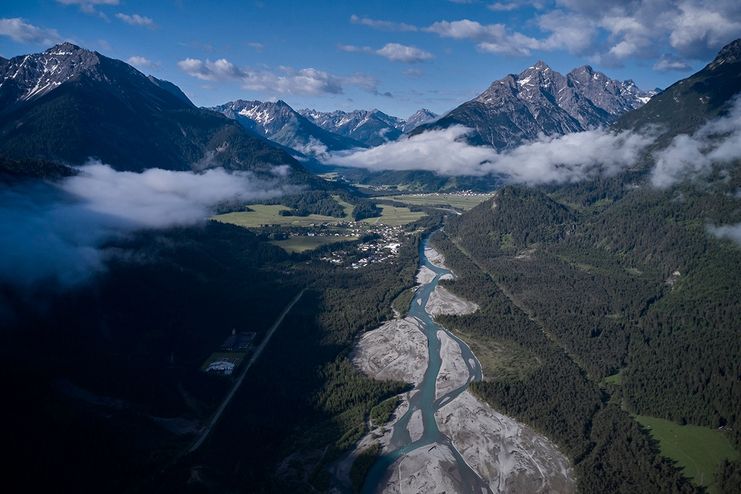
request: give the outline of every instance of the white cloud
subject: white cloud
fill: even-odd
[[[63,181],[61,188],[81,200],[84,207],[90,211],[118,219],[132,227],[161,228],[169,226],[193,224],[207,218],[211,209],[220,202],[231,200],[263,199],[279,195],[279,189],[273,184],[269,184],[245,172],[228,173],[222,169],[212,169],[200,174],[152,168],[139,173],[116,171],[107,165],[96,163],[82,167],[80,173]]]
[[[518,9],[522,7],[522,5],[516,2],[496,2],[488,5],[487,7],[489,10],[497,12],[504,11],[510,11]]]
[[[603,2],[584,0],[560,0],[561,4],[570,16],[578,16],[606,34],[608,38],[605,50],[598,46],[593,47],[595,56],[604,60],[618,62],[629,57],[653,58],[657,56],[656,50],[666,43],[676,50],[676,55],[680,57],[702,59],[710,57],[721,47],[741,35],[741,7],[738,2],[726,0],[635,0],[606,6]]]
[[[75,5],[79,7],[80,11],[89,14],[99,15],[104,18],[108,18],[104,14],[100,13],[95,8],[99,6],[114,6],[119,5],[119,0],[56,0],[58,4],[67,5]]]
[[[509,151],[499,153],[489,146],[471,146],[465,140],[465,135],[471,130],[461,126],[454,126],[447,129],[430,131],[369,149],[335,154],[326,160],[333,164],[377,170],[428,170],[442,175],[461,176],[498,175],[512,182],[534,184],[572,182],[599,175],[612,175],[631,166],[645,148],[654,141],[653,136],[643,136],[630,132],[614,133],[598,130],[570,134],[557,137],[543,137]]]
[[[429,60],[433,58],[432,54],[416,47],[395,43],[388,43],[376,52],[377,54],[390,60],[406,63],[416,63]]]
[[[416,26],[404,23],[381,20],[358,16],[353,14],[350,19],[351,23],[356,24],[363,25],[374,29],[388,31],[413,32],[419,30]]]
[[[665,54],[654,64],[653,69],[655,70],[664,72],[669,71],[687,71],[691,69],[691,65],[685,61],[674,56],[670,54]]]
[[[702,57],[709,51],[715,51],[724,44],[741,35],[741,8],[737,5],[733,8],[724,8],[724,2],[694,2],[684,1],[678,5],[679,12],[669,20],[670,43],[678,52],[689,56]]]
[[[128,58],[126,61],[129,64],[139,68],[154,68],[158,67],[158,64],[145,57],[136,55]]]
[[[587,19],[582,16],[572,14],[568,14],[562,11],[556,10],[542,15],[537,19],[537,23],[541,30],[550,33],[548,37],[541,41],[541,48],[545,50],[550,50],[565,49],[571,53],[582,54],[589,52],[592,47],[594,39],[596,35],[596,27]]]
[[[104,246],[111,240],[139,229],[153,229],[196,224],[206,220],[216,205],[225,201],[263,199],[279,195],[285,191],[278,183],[259,179],[248,173],[228,173],[221,169],[213,169],[201,174],[151,169],[141,173],[117,172],[108,166],[97,163],[81,168],[79,175],[66,179],[57,185],[36,183],[0,189],[0,276],[0,280],[22,286],[29,286],[54,280],[64,286],[82,283],[104,268],[109,253]]]
[[[216,61],[187,58],[177,63],[180,69],[192,76],[202,80],[213,81],[221,80],[236,79],[244,77],[247,74],[225,59],[217,59]]]
[[[361,46],[349,44],[341,44],[337,46],[339,50],[350,53],[367,53],[371,54],[376,52],[370,47],[366,46]]]
[[[259,91],[273,91],[283,94],[305,94],[309,95],[330,94],[339,94],[343,92],[342,80],[332,74],[313,68],[295,69],[282,67],[279,73],[265,70],[259,71],[245,71],[241,79],[242,86],[247,89]]]
[[[257,52],[261,52],[263,51],[265,47],[263,43],[257,42],[249,42],[248,41],[247,46],[251,48]]]
[[[149,29],[156,27],[154,20],[149,17],[144,16],[137,14],[132,14],[118,13],[114,16],[123,22],[130,25],[151,28]]]
[[[483,52],[516,55],[528,55],[534,49],[541,48],[541,43],[536,39],[511,30],[501,23],[484,25],[478,22],[467,19],[453,21],[442,21],[436,22],[423,30],[434,33],[442,37],[456,39],[470,39],[477,42],[477,48]]]
[[[354,86],[372,93],[377,93],[378,80],[363,74],[358,74],[347,76],[339,76],[314,68],[295,69],[290,67],[280,67],[276,70],[240,68],[225,59],[219,59],[214,61],[191,58],[187,58],[178,62],[179,68],[193,77],[207,81],[226,81],[231,80],[238,81],[243,88],[251,90],[287,94],[304,94],[308,95],[331,94],[342,94],[345,85]]]
[[[617,65],[630,58],[656,59],[667,49],[674,50],[673,56],[679,59],[707,59],[717,52],[723,45],[741,36],[741,4],[736,0],[630,0],[608,3],[598,0],[556,0],[554,9],[536,13],[525,23],[537,26],[542,34],[526,34],[517,31],[513,24],[485,24],[469,19],[439,21],[419,30],[436,33],[440,36],[455,39],[467,39],[475,42],[480,51],[513,55],[528,55],[534,50],[565,50],[578,55],[588,56],[597,63]],[[544,7],[544,2],[520,2],[512,1],[495,3],[488,6],[492,10],[504,12],[528,5],[539,10]],[[655,70],[679,70],[678,62],[658,61]]]
[[[731,240],[741,246],[741,223],[735,223],[737,224],[721,225],[710,225],[706,228],[710,234],[718,238]]]
[[[379,49],[374,49],[370,47],[345,44],[338,45],[339,50],[352,53],[364,53],[378,55],[392,61],[406,63],[417,63],[427,61],[434,58],[432,54],[426,51],[416,47],[397,43],[388,43]]]
[[[0,36],[5,36],[19,43],[33,43],[49,45],[63,40],[56,30],[43,28],[35,26],[26,22],[20,18],[0,18]]]
[[[651,183],[655,186],[661,188],[669,187],[681,181],[694,179],[705,175],[712,171],[715,165],[728,163],[741,158],[741,98],[737,98],[727,114],[708,122],[692,135],[682,134],[675,137],[669,146],[655,153],[656,164],[651,175]]]

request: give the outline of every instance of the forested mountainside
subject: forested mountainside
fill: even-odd
[[[293,167],[296,182],[307,180],[303,170],[290,155],[267,140],[247,131],[234,121],[216,112],[195,107],[175,85],[143,74],[124,62],[112,59],[69,43],[62,43],[40,53],[16,57],[0,62],[0,154],[15,159],[39,159],[79,165],[90,159],[98,159],[120,170],[137,171],[154,167],[175,170],[200,170],[216,166],[237,170],[249,170],[268,173],[278,164]]]
[[[738,192],[741,188],[741,161],[729,161],[658,187],[651,182],[655,158],[651,151],[629,170],[612,177],[604,177],[573,184],[528,187],[511,185],[499,189],[492,198],[449,222],[438,242],[464,276],[451,287],[488,306],[482,313],[444,321],[462,331],[513,346],[533,364],[524,366],[526,372],[505,374],[475,385],[480,395],[497,406],[536,425],[568,449],[577,466],[583,491],[662,492],[687,489],[658,458],[655,446],[646,442],[631,414],[660,417],[682,424],[695,424],[723,430],[738,450],[741,445],[741,363],[738,358],[741,353],[741,247],[718,226],[741,224]],[[618,121],[618,128],[652,128],[659,134],[657,146],[668,144],[681,133],[692,133],[717,117],[728,118],[741,88],[738,40],[724,48],[715,60],[695,75],[679,82]],[[725,462],[716,473],[715,489],[730,493],[741,469],[739,462]]]
[[[473,314],[462,316],[441,316],[440,321],[467,341],[473,343],[479,357],[492,359],[494,366],[481,382],[474,383],[472,387],[475,393],[501,412],[530,424],[556,442],[566,452],[573,463],[580,492],[609,492],[626,494],[640,492],[695,492],[694,488],[667,459],[662,459],[656,445],[630,416],[601,387],[555,339],[538,315],[529,310],[499,280],[499,275],[483,262],[486,254],[472,253],[477,246],[462,242],[458,230],[449,231],[453,225],[447,225],[444,234],[434,237],[434,244],[444,253],[447,264],[458,274],[457,279],[446,284],[449,289],[479,304],[481,309]]]

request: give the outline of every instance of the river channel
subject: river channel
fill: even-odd
[[[453,274],[449,270],[435,265],[426,257],[425,249],[430,241],[427,237],[420,244],[419,258],[420,268],[425,267],[431,270],[435,276],[431,281],[420,286],[416,291],[408,315],[418,320],[421,329],[427,338],[428,364],[422,381],[411,394],[408,411],[394,424],[390,445],[390,452],[381,456],[370,470],[363,487],[363,494],[375,494],[383,489],[386,480],[390,474],[389,469],[396,460],[420,448],[428,448],[436,444],[448,446],[453,455],[463,491],[469,493],[491,492],[488,486],[466,462],[447,436],[439,430],[435,415],[439,409],[465,391],[471,382],[482,378],[482,372],[478,361],[468,346],[461,340],[434,321],[426,308],[430,296],[437,286],[441,278],[447,274]],[[436,384],[442,363],[441,352],[441,342],[438,336],[438,331],[445,331],[460,347],[462,356],[468,368],[469,377],[465,384],[436,399]],[[423,428],[422,436],[413,441],[408,430],[408,426],[413,414],[417,409],[421,412]]]

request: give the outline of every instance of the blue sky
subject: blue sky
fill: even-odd
[[[741,2],[721,0],[633,0],[606,2],[594,0],[511,1],[507,2],[465,0],[349,1],[243,1],[200,2],[185,0],[143,1],[121,0],[4,0],[0,6],[0,54],[6,58],[45,49],[56,41],[69,40],[112,57],[129,61],[143,71],[178,84],[197,105],[211,106],[235,99],[283,99],[296,108],[311,107],[321,110],[375,108],[403,118],[422,106],[441,113],[483,91],[491,82],[509,73],[517,73],[541,59],[562,73],[586,63],[614,78],[635,80],[641,88],[664,87],[702,67],[722,45],[741,36]]]

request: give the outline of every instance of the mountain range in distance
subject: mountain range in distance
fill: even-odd
[[[441,116],[423,108],[404,120],[375,109],[323,112],[307,109],[295,110],[282,100],[271,102],[237,100],[209,109],[196,107],[176,85],[144,74],[122,61],[112,59],[69,43],[62,43],[43,52],[0,60],[0,151],[6,158],[44,160],[76,165],[94,157],[119,169],[137,171],[152,167],[176,170],[203,170],[215,166],[268,173],[275,166],[287,164],[297,171],[296,180],[304,183],[309,175],[294,157],[311,158],[333,152],[380,145],[410,135],[460,124],[473,130],[468,136],[470,143],[508,149],[541,134],[556,135],[610,125],[622,115],[646,103],[657,92],[640,90],[632,81],[616,81],[586,65],[563,76],[541,61],[517,75],[511,74],[493,83],[482,94]]]
[[[236,100],[211,108],[230,118],[234,119],[246,128],[280,144],[306,155],[315,155],[330,151],[336,151],[362,147],[372,147],[395,139],[421,125],[432,121],[439,116],[427,109],[420,109],[405,120],[385,114],[379,110],[365,110],[322,112],[307,109],[295,110],[282,100],[274,101],[256,101]]]
[[[494,83],[477,97],[460,105],[435,122],[419,126],[411,133],[416,134],[429,130],[461,125],[474,129],[468,136],[470,144],[489,145],[499,150],[513,148],[525,141],[533,139],[541,135],[561,135],[610,125],[623,114],[640,107],[649,101],[659,90],[642,91],[631,80],[621,81],[614,80],[587,65],[574,69],[565,76],[553,70],[545,62],[540,61],[518,74],[510,74]]]
[[[573,70],[565,76],[553,70],[543,62],[539,62],[517,75],[511,74],[492,83],[488,89],[472,100],[465,102],[441,117],[427,109],[421,109],[405,120],[384,113],[378,110],[365,110],[322,112],[309,109],[293,110],[285,101],[269,102],[236,100],[214,108],[267,138],[305,154],[314,154],[318,151],[334,151],[362,147],[374,147],[399,138],[404,135],[414,135],[429,130],[441,129],[456,125],[462,125],[474,129],[469,136],[471,144],[490,145],[498,149],[509,149],[540,134],[559,135],[610,125],[625,113],[640,107],[650,100],[659,90],[646,91],[639,89],[632,80],[620,81],[612,79],[586,65]]]

